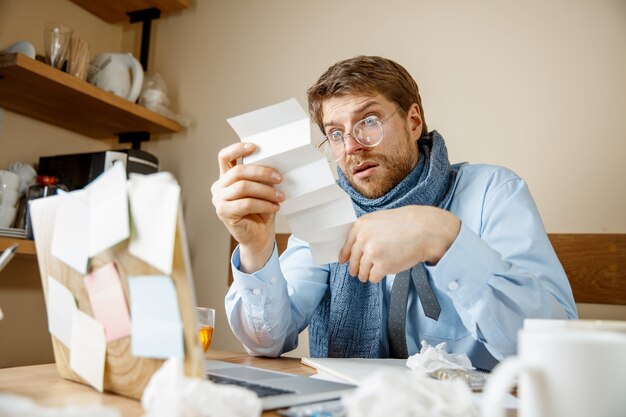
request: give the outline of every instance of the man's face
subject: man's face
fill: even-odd
[[[361,96],[351,95],[332,97],[322,102],[323,122],[326,135],[334,129],[351,134],[344,136],[345,154],[337,163],[352,187],[367,198],[376,198],[385,194],[398,184],[413,169],[418,159],[417,141],[421,135],[421,119],[418,106],[413,104],[407,113],[401,110],[384,122],[383,128],[384,134],[382,142],[374,147],[368,147],[361,144],[352,137],[353,124],[371,115],[377,116],[379,121],[383,121],[399,107],[379,94],[375,96]]]

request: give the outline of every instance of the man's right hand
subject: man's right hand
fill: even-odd
[[[244,272],[251,273],[261,268],[267,261],[272,253],[274,245],[274,236],[275,216],[279,208],[279,203],[285,200],[285,195],[273,187],[282,181],[282,175],[271,168],[253,165],[238,165],[237,160],[242,157],[250,155],[256,150],[256,145],[248,143],[236,143],[221,150],[218,155],[220,177],[211,187],[212,199],[217,215],[240,245],[240,269]]]

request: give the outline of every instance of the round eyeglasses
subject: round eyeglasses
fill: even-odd
[[[338,129],[334,129],[322,138],[318,148],[326,157],[330,162],[335,162],[341,159],[345,154],[345,142],[346,136],[350,134],[358,143],[366,147],[374,147],[378,145],[382,142],[384,135],[383,125],[396,113],[403,107],[400,106],[382,120],[379,120],[378,116],[372,115],[365,117],[354,124],[351,133],[345,133]]]

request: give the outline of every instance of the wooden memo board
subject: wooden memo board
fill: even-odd
[[[83,280],[83,275],[51,255],[51,245],[58,198],[55,196],[32,201],[31,214],[39,269],[45,297],[47,304],[47,278],[51,276],[67,287],[74,295],[79,310],[93,317],[93,313]],[[175,240],[173,261],[171,277],[177,292],[181,319],[183,323],[184,359],[185,374],[190,377],[202,377],[202,351],[196,329],[194,308],[196,304],[186,247],[183,219],[179,211]],[[136,399],[140,399],[144,389],[153,373],[163,364],[164,360],[132,356],[131,335],[123,338],[107,343],[103,386],[105,391],[111,392]],[[90,259],[89,272],[111,262],[116,265],[130,312],[130,300],[127,280],[129,276],[146,275],[164,275],[160,271],[128,253],[128,239]],[[86,384],[84,380],[70,368],[70,350],[54,336],[51,335],[53,349],[58,372],[64,378]]]

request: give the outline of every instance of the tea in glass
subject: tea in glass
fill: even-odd
[[[215,310],[210,308],[198,307],[196,309],[196,313],[198,324],[199,336],[202,347],[204,352],[207,352],[211,344],[214,327],[215,319]]]

